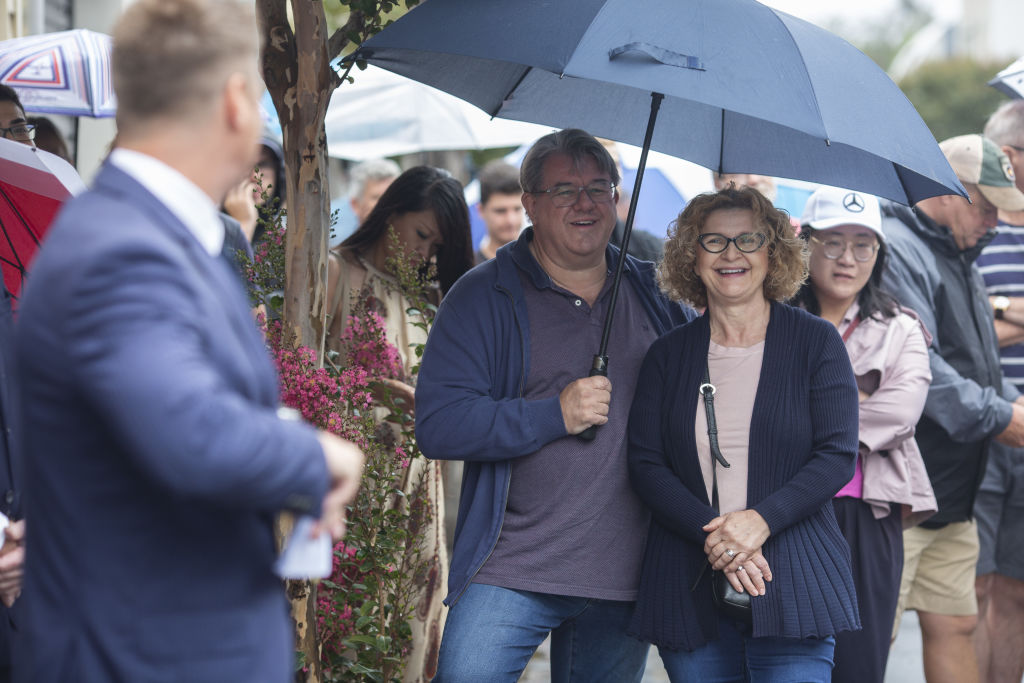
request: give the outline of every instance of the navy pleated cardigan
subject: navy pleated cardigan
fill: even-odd
[[[839,335],[830,323],[789,305],[772,303],[762,366],[751,420],[747,493],[748,507],[758,511],[772,530],[763,550],[774,577],[766,586],[766,595],[753,599],[753,636],[825,637],[860,627],[848,545],[838,529],[830,498],[852,478],[858,445],[858,392],[849,358]],[[710,569],[693,589],[693,585],[707,560],[702,548],[707,534],[701,528],[717,515],[710,506],[697,455],[694,423],[710,336],[708,314],[657,339],[643,362],[629,421],[629,470],[633,488],[652,511],[637,603],[630,627],[631,634],[671,650],[693,650],[718,637],[717,616],[711,600]]]

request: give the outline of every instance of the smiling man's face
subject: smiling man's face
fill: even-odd
[[[582,265],[591,265],[597,258],[602,257],[616,222],[615,192],[610,201],[594,202],[586,192],[580,192],[572,206],[555,207],[550,194],[528,192],[523,194],[523,203],[533,224],[535,246],[547,258],[562,267],[572,269]],[[541,187],[531,189],[546,190],[561,185],[578,188],[597,181],[613,182],[608,173],[601,171],[597,161],[590,156],[584,156],[578,164],[566,154],[554,154],[544,162]]]

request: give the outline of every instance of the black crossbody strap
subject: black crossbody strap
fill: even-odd
[[[717,435],[717,424],[714,409],[714,396],[716,389],[710,382],[709,367],[705,365],[703,380],[700,390],[704,400],[710,449],[712,457],[712,499],[711,504],[717,513],[719,509],[719,501],[717,485],[717,471],[716,462],[727,468],[731,467],[720,451]]]
[[[711,505],[717,514],[719,510],[719,500],[717,484],[717,464],[720,463],[723,467],[730,468],[729,464],[721,453],[717,437],[717,424],[714,409],[714,396],[716,389],[710,382],[710,373],[706,364],[703,376],[703,382],[699,388],[704,401],[711,455],[712,475],[712,492]],[[695,590],[709,565],[704,563],[691,589]]]

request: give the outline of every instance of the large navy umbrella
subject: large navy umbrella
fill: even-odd
[[[621,142],[642,145],[653,92],[664,95],[650,147],[721,172],[758,173],[846,187],[909,204],[934,195],[964,192],[921,117],[891,79],[867,56],[827,30],[750,0],[575,0],[566,3],[549,0],[429,0],[369,40],[356,52],[356,57],[456,95],[494,116],[560,127],[578,127]]]
[[[493,116],[563,127],[579,127],[601,136],[644,147],[624,234],[625,255],[649,147],[725,173],[760,173],[855,189],[909,204],[931,196],[965,192],[918,113],[890,78],[864,54],[826,30],[751,0],[578,0],[566,2],[547,0],[431,0],[420,5],[362,45],[352,59],[366,61],[463,98]],[[611,320],[609,314],[593,374],[603,371]],[[619,261],[610,308],[613,312],[623,260]]]

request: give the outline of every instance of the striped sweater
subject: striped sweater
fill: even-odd
[[[979,270],[984,280],[987,292],[990,296],[1001,295],[1012,297],[1024,297],[1024,226],[1015,226],[1000,222],[995,237],[982,251],[976,262]],[[1004,378],[1014,384],[1018,391],[1024,393],[1024,342],[1000,347],[1000,358]]]
[[[753,599],[754,636],[822,637],[860,628],[848,546],[838,529],[830,499],[852,477],[858,443],[858,396],[854,376],[841,338],[830,323],[784,304],[773,303],[766,337],[763,363],[751,421],[747,504],[761,514],[772,531],[763,551],[774,576],[764,596]],[[710,335],[707,314],[666,334],[652,345],[643,364],[630,416],[628,460],[632,485],[652,511],[637,603],[629,631],[636,636],[667,648],[693,650],[718,637],[716,612],[711,600],[710,571],[691,589],[706,560],[702,527],[716,515],[709,503],[697,456],[693,423]]]

